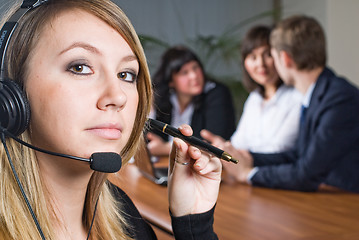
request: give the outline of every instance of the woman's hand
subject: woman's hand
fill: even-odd
[[[175,138],[173,142],[170,158],[169,176],[168,185],[168,190],[170,209],[173,216],[181,216],[191,214],[202,213],[208,211],[213,208],[217,200],[221,178],[221,174],[222,166],[220,161],[217,157],[211,156],[208,153],[202,152],[197,148],[189,145],[180,139]],[[191,136],[193,132],[191,128],[187,125],[182,125],[179,129],[181,133],[187,136]]]

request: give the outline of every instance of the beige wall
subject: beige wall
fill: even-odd
[[[295,0],[282,0],[283,8],[283,18],[295,14],[304,14],[315,17],[322,25],[325,30],[327,39],[328,61],[328,65],[333,68],[338,75],[344,76],[356,85],[359,86],[359,6],[359,0],[303,0],[299,1]]]
[[[327,11],[327,26],[329,65],[333,66],[338,73],[347,77],[359,87],[359,13],[359,0],[343,0],[339,1],[335,0],[328,0]]]

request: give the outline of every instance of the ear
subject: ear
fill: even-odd
[[[294,66],[294,61],[291,55],[287,52],[282,50],[281,52],[280,50],[279,57],[281,61],[284,65],[285,67],[290,68]]]

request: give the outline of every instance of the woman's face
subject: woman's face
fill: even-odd
[[[202,93],[204,84],[204,76],[201,68],[198,62],[196,61],[190,61],[182,66],[182,67],[179,71],[179,72],[173,74],[172,76],[172,80],[170,83],[170,87],[174,88],[177,94],[178,95],[189,96],[191,97],[199,95]]]
[[[136,85],[136,77],[139,71],[139,64],[136,57],[126,42],[118,32],[98,18],[82,10],[71,10],[61,14],[45,27],[36,46],[30,56],[27,78],[25,84],[31,108],[31,117],[30,126],[32,142],[36,146],[57,152],[89,158],[93,152],[103,152],[107,151],[120,153],[128,140],[134,124],[138,102],[138,95]]]
[[[244,61],[244,65],[246,70],[252,79],[257,83],[265,87],[265,86],[276,85],[277,81],[279,81],[279,77],[275,68],[274,61],[271,55],[269,46],[261,46],[254,49],[251,53],[247,55]]]

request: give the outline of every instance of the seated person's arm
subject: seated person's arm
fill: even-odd
[[[146,138],[147,136],[148,144],[147,142],[147,147],[151,154],[151,155],[156,156],[168,156],[170,152],[171,148],[171,142],[164,141],[162,138],[157,135],[153,133],[147,133]]]

